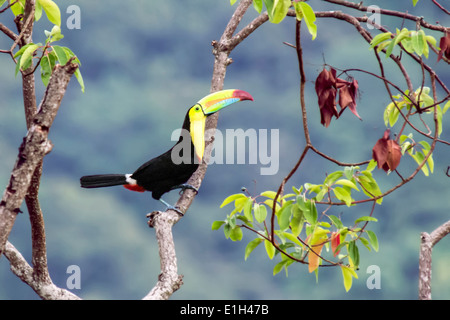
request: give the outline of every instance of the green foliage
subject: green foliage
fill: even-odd
[[[404,134],[400,135],[399,142],[402,150],[402,154],[409,154],[419,166],[423,164],[421,171],[427,176],[434,171],[434,163],[430,144],[426,141],[415,142],[412,133],[406,135]],[[434,100],[430,95],[430,87],[421,87],[413,92],[412,96],[417,102],[419,109],[425,114],[432,114],[436,113],[436,118],[438,126],[437,129],[438,136],[441,136],[442,130],[443,116],[450,107],[450,103],[448,100],[443,109],[439,104],[435,104]],[[386,126],[393,127],[398,121],[401,112],[405,110],[408,115],[413,111],[414,106],[409,95],[408,89],[404,94],[393,96],[393,101],[385,108],[384,115],[384,122]]]
[[[316,38],[317,34],[317,27],[315,24],[316,17],[314,11],[306,2],[298,1],[293,3],[296,14],[297,20],[300,20],[298,21],[304,20],[311,35],[313,40]]]
[[[35,19],[36,21],[40,19],[43,9],[46,14],[50,22],[55,23],[51,31],[44,31],[46,37],[45,46],[41,43],[30,43],[24,46],[14,54],[14,58],[18,58],[16,66],[15,73],[29,71],[31,67],[33,72],[39,65],[41,72],[41,78],[45,86],[47,86],[53,70],[56,64],[65,65],[70,59],[74,58],[74,62],[80,66],[82,64],[71,49],[53,44],[64,37],[61,32],[60,26],[61,22],[61,15],[58,7],[52,0],[38,0],[36,4]],[[24,2],[20,1],[10,8],[16,16],[23,13],[24,6]],[[79,67],[74,73],[79,83],[83,93],[85,89],[84,83]]]
[[[287,272],[289,266],[295,262],[308,264],[310,272],[318,273],[318,267],[324,263],[324,257],[321,252],[324,245],[328,251],[331,243],[331,255],[338,259],[333,262],[327,257],[326,263],[342,267],[344,284],[346,291],[350,290],[352,277],[357,278],[356,271],[360,263],[359,245],[378,251],[379,247],[376,234],[372,231],[365,229],[368,223],[377,221],[375,217],[364,215],[354,220],[353,225],[345,225],[339,216],[328,214],[327,209],[319,213],[318,207],[319,203],[327,204],[336,199],[343,202],[348,206],[353,206],[352,192],[361,192],[361,190],[371,198],[382,194],[371,174],[376,165],[372,160],[365,170],[360,172],[358,167],[350,167],[329,174],[321,184],[314,184],[306,183],[298,189],[293,187],[293,193],[277,197],[277,191],[266,191],[254,197],[243,193],[233,194],[224,199],[220,207],[224,207],[233,203],[233,209],[224,221],[215,221],[212,225],[212,230],[219,230],[223,225],[225,237],[234,241],[240,241],[244,238],[241,229],[245,228],[255,233],[256,237],[247,244],[245,251],[245,260],[262,242],[268,258],[272,260],[278,255],[281,260],[274,266],[273,274],[277,274],[283,269]],[[273,221],[277,224],[273,226],[273,234],[270,227]],[[382,203],[380,198],[376,203]],[[323,202],[325,196],[328,200]]]
[[[35,21],[38,21],[42,15],[42,11],[44,11],[49,21],[55,25],[61,28],[61,15],[60,10],[58,6],[54,1],[50,0],[36,0],[35,15]],[[24,13],[25,4],[25,0],[20,0],[11,5],[11,9],[14,15],[17,16]]]
[[[389,57],[392,53],[395,46],[399,44],[403,45],[403,49],[410,53],[414,53],[420,56],[424,55],[427,59],[429,55],[429,44],[435,48],[436,48],[436,39],[432,36],[428,35],[427,36],[423,30],[413,31],[408,30],[407,28],[403,28],[402,30],[396,29],[396,33],[395,35],[390,32],[381,33],[374,37],[371,42],[371,49],[377,46],[377,50],[380,51],[384,49],[386,50],[386,57]]]
[[[425,141],[421,141],[417,143],[413,140],[413,135],[409,134],[408,136],[404,135],[400,136],[399,142],[401,143],[402,147],[402,152],[410,155],[415,161],[419,166],[426,160],[421,169],[425,176],[428,176],[430,172],[433,173],[434,169],[434,162],[431,152],[430,154],[431,147],[429,143]]]
[[[263,11],[264,4],[267,9],[267,12],[270,22],[276,24],[282,22],[287,15],[289,8],[293,7],[296,13],[296,17],[299,21],[303,20],[305,23],[311,35],[313,40],[317,37],[317,27],[315,24],[316,17],[314,12],[310,5],[302,0],[253,0],[253,5],[255,9],[259,14]],[[230,0],[230,4],[233,5],[237,0]]]

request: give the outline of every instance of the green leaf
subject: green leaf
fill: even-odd
[[[265,191],[260,194],[261,196],[266,197],[273,200],[274,199],[275,199],[277,192],[273,191]]]
[[[354,266],[357,268],[359,265],[360,258],[359,254],[359,250],[356,244],[356,241],[350,241],[348,245],[348,250],[349,256],[353,262]]]
[[[356,219],[354,223],[356,224],[363,221],[371,221],[375,222],[379,221],[375,218],[370,216],[363,216],[361,217],[357,219]]]
[[[303,248],[303,245],[299,240],[296,235],[295,235],[287,232],[283,232],[283,235],[289,240],[293,242]]]
[[[16,2],[11,6],[11,10],[15,16],[17,16],[24,13],[25,1],[26,0],[20,0]]]
[[[256,203],[254,205],[253,211],[254,209],[254,214],[256,221],[260,223],[264,222],[267,216],[267,210],[265,206],[266,205],[260,205]]]
[[[338,184],[346,186],[356,190],[359,191],[359,189],[357,187],[352,181],[344,179],[341,179],[337,181],[336,180],[335,184]]]
[[[253,0],[253,5],[256,11],[260,14],[262,12],[263,6],[263,0]]]
[[[345,202],[348,207],[350,207],[352,202],[351,193],[344,188],[340,187],[336,187],[332,189],[334,190],[333,191],[337,199],[338,199]]]
[[[264,1],[266,5],[270,22],[277,24],[281,22],[286,16],[289,8],[291,4],[291,0],[264,0]]]
[[[442,123],[443,113],[441,108],[438,104],[436,107],[436,115],[438,126],[437,131],[438,129],[438,138],[441,134],[442,132]]]
[[[450,100],[448,101],[447,102],[442,110],[442,113],[445,114],[446,112],[450,107]]]
[[[298,196],[297,199],[297,204],[302,211],[305,218],[310,225],[315,225],[317,221],[318,216],[317,214],[317,210],[314,201],[310,200],[305,201],[305,200],[302,196]]]
[[[232,228],[230,233],[229,236],[232,241],[241,241],[243,236],[243,233],[241,228],[237,226],[233,228]]]
[[[359,170],[359,167],[357,166],[352,166],[348,167],[345,167],[344,172],[345,177],[349,180],[353,180],[353,176],[355,172],[355,170]]]
[[[328,175],[327,176],[325,180],[324,179],[324,184],[329,186],[331,185],[343,175],[343,171],[337,171],[332,173]]]
[[[279,273],[283,268],[284,267],[285,267],[287,261],[285,260],[283,260],[281,261],[275,265],[273,271],[273,275],[275,275]]]
[[[17,61],[15,69],[15,77],[16,77],[20,69],[20,63],[22,56],[20,56]]]
[[[272,260],[275,254],[276,249],[275,248],[270,241],[266,240],[264,240],[264,243],[267,254],[269,258],[270,259]]]
[[[19,67],[20,69],[25,70],[32,66],[32,63],[33,53],[39,48],[40,44],[30,44],[23,52],[23,53],[20,60]]]
[[[227,222],[223,221],[214,221],[212,224],[212,230],[217,230],[221,228],[221,226],[225,224]]]
[[[245,203],[244,208],[244,215],[249,221],[253,221],[252,208],[253,203],[253,199],[249,197]]]
[[[431,149],[431,147],[429,143],[425,141],[420,141],[419,143],[422,145],[423,149],[424,158],[426,156],[427,156]],[[427,163],[431,173],[433,173],[434,169],[434,161],[432,157],[432,155],[430,155],[427,160]]]
[[[42,7],[46,14],[49,21],[54,24],[60,27],[61,25],[61,15],[60,10],[57,4],[51,0],[38,0],[42,6]]]
[[[231,224],[226,223],[228,224],[225,224],[224,229],[224,234],[227,240],[228,239],[230,238],[230,235],[232,228],[230,225]]]
[[[315,193],[319,193],[321,190],[323,186],[324,185],[319,185],[315,184],[305,183],[305,187],[309,192],[309,193],[313,192]]]
[[[337,217],[333,215],[328,215],[328,217],[336,228],[339,229],[343,228],[343,225],[341,220]]]
[[[345,290],[348,292],[350,289],[352,285],[352,280],[354,276],[354,278],[358,278],[358,277],[356,273],[353,269],[354,268],[347,267],[343,265],[341,265],[341,267],[343,278]]]
[[[314,12],[310,5],[305,2],[300,1],[302,2],[294,2],[294,7],[296,14],[297,20],[302,21],[300,20],[304,20],[307,26],[309,32],[312,36],[312,40],[316,40],[315,39],[317,35],[317,27],[315,24],[316,17]]]
[[[416,162],[419,165],[424,161],[425,157],[423,153],[419,151],[414,154],[411,154],[411,156]],[[421,169],[425,176],[429,176],[429,172],[426,162],[422,167]]]
[[[412,31],[411,34],[411,42],[414,52],[420,56],[423,54],[425,40],[424,37],[420,36],[418,31]]]
[[[391,39],[392,33],[390,32],[385,32],[387,33],[382,33],[375,36],[370,43],[371,47],[370,48],[372,49],[379,44],[389,39]]]
[[[291,201],[287,201],[279,211],[277,214],[278,222],[280,230],[284,230],[288,228],[289,226],[291,215],[291,208],[293,204],[293,200],[289,200]]]
[[[248,198],[242,193],[238,193],[240,194],[234,194],[229,196],[224,200],[220,206],[220,208],[221,208],[234,201],[238,199],[244,198]]]
[[[52,52],[48,52],[47,54],[43,56],[40,63],[41,69],[41,78],[42,80],[44,85],[47,86],[54,67],[55,67],[57,58],[56,59],[56,55]]]
[[[52,48],[54,51],[60,64],[60,65],[64,65],[68,62],[69,58],[69,57],[66,51],[64,48],[56,45],[53,45]]]
[[[412,0],[413,4],[413,6],[417,6],[415,5],[417,4],[419,0]]]
[[[230,0],[231,7],[232,6],[233,6],[237,0]]]
[[[61,34],[61,30],[59,26],[55,25],[50,32],[46,30],[45,29],[45,34],[47,37],[46,43],[55,42],[64,38],[65,37]]]
[[[361,185],[364,193],[368,196],[372,198],[378,196],[382,194],[377,183],[370,172],[366,170],[367,171],[361,171],[362,175],[358,177],[358,181]],[[376,200],[377,204],[381,204],[383,198],[382,198]]]
[[[256,238],[247,244],[245,251],[245,260],[247,260],[247,259],[250,254],[250,253],[264,240],[260,238]]]
[[[14,54],[14,58],[16,58],[21,55],[23,54],[23,52],[30,46],[35,44],[32,43],[28,43],[30,44],[27,44],[20,48],[20,50],[19,50]]]
[[[365,171],[370,172],[371,172],[376,168],[377,164],[375,160],[371,159]]]
[[[85,92],[85,88],[84,81],[82,77],[81,72],[79,68],[77,68],[74,73],[75,76],[78,81],[79,84],[83,93]]]
[[[35,4],[35,21],[39,21],[42,15],[42,6],[39,1],[36,1]]]
[[[409,36],[409,30],[405,28],[403,28],[400,32],[397,28],[397,35],[395,36],[394,37],[393,41],[390,43],[386,50],[386,57],[389,57],[391,54],[395,45],[396,45],[404,39]]]
[[[376,234],[372,231],[368,230],[366,231],[369,238],[370,243],[374,250],[377,251],[378,251],[379,247],[378,240]]]
[[[297,203],[294,203],[291,208],[292,218],[290,224],[291,229],[293,234],[297,237],[301,232],[303,227],[304,221],[304,216],[303,211],[302,211]]]

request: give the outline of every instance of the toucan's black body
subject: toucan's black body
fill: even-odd
[[[249,100],[253,101],[253,97],[245,91],[234,89],[213,92],[200,100],[189,109],[184,120],[179,140],[171,149],[159,156],[146,162],[141,166],[132,174],[117,174],[95,175],[85,176],[80,179],[81,187],[88,188],[95,188],[122,185],[129,190],[142,192],[147,191],[152,192],[152,197],[164,203],[169,207],[173,208],[164,201],[161,197],[164,193],[176,188],[180,188],[184,189],[189,188],[196,190],[193,186],[185,184],[196,170],[203,158],[205,143],[204,139],[206,118],[210,115],[233,103],[245,100]],[[189,151],[191,155],[182,154]]]
[[[81,186],[85,188],[94,188],[118,185],[124,185],[129,189],[135,191],[151,191],[154,199],[159,200],[163,194],[187,182],[187,181],[200,165],[195,157],[194,146],[190,140],[190,160],[185,163],[175,164],[172,160],[172,150],[181,143],[187,143],[182,139],[187,139],[191,136],[181,134],[177,143],[171,149],[157,157],[150,160],[139,167],[132,175],[118,174],[110,174],[85,176],[80,179]],[[182,129],[189,131],[189,116],[186,114]],[[135,180],[137,185],[130,184],[131,180]],[[178,156],[182,157],[183,148],[180,148],[181,152]]]

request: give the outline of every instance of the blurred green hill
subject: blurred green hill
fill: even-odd
[[[40,196],[46,223],[49,265],[53,282],[66,288],[67,267],[75,264],[81,267],[82,288],[73,292],[86,299],[138,299],[146,295],[156,282],[160,271],[158,252],[154,232],[146,223],[146,213],[164,208],[148,195],[132,193],[122,188],[84,190],[79,187],[79,177],[86,174],[131,172],[145,161],[165,151],[174,144],[170,137],[173,131],[181,126],[187,108],[209,92],[214,58],[211,52],[211,41],[219,38],[234,10],[227,1],[194,0],[182,4],[178,1],[94,1],[80,0],[75,3],[81,8],[81,29],[68,30],[63,22],[62,32],[66,37],[60,42],[74,51],[82,62],[81,70],[87,90],[83,93],[73,78],[50,134],[54,147],[45,160]],[[440,144],[435,153],[435,173],[427,178],[421,173],[410,183],[386,198],[374,214],[379,221],[371,226],[378,234],[381,249],[376,253],[361,248],[361,268],[350,292],[345,294],[340,272],[337,268],[322,268],[317,281],[304,265],[291,265],[288,277],[282,272],[272,277],[273,261],[269,261],[260,247],[244,262],[244,251],[247,241],[235,243],[225,239],[221,231],[211,231],[211,222],[225,218],[229,208],[218,209],[225,197],[246,187],[254,194],[275,189],[296,162],[304,145],[300,113],[298,64],[295,51],[281,42],[294,43],[294,21],[291,17],[278,25],[265,24],[239,46],[232,54],[234,62],[228,69],[225,87],[246,90],[254,96],[255,102],[239,104],[220,114],[219,129],[278,129],[280,134],[280,167],[276,175],[260,176],[261,165],[215,164],[210,166],[200,191],[188,213],[174,228],[174,234],[180,273],[184,275],[184,284],[172,299],[416,299],[420,232],[429,232],[450,218],[450,179],[443,174],[450,162],[450,149]],[[312,140],[319,149],[340,160],[348,162],[370,159],[372,147],[384,132],[382,111],[389,102],[383,83],[361,74],[353,74],[359,82],[361,96],[357,104],[362,122],[347,111],[327,128],[321,127],[314,81],[324,62],[341,69],[352,67],[380,73],[374,57],[352,27],[332,20],[318,20],[318,38],[312,42],[308,33],[303,34],[307,82],[307,106]],[[26,133],[22,106],[20,77],[14,78],[14,66],[8,55],[0,55],[0,186],[6,186],[21,140]],[[433,299],[450,298],[450,281],[448,247],[450,239],[445,239],[433,249]],[[4,257],[0,259],[0,299],[35,299],[36,295],[9,271],[9,265]],[[325,173],[337,170],[335,166],[309,153],[308,158],[290,182],[289,187],[323,180]],[[31,249],[28,217],[24,208],[15,225],[10,240],[29,261]],[[421,14],[431,22],[448,19],[430,4],[420,2],[415,9],[409,3],[408,12]],[[366,268],[377,264],[381,270],[381,290],[368,290]],[[398,182],[395,177],[376,172],[383,190]],[[35,27],[34,41],[44,41],[43,29],[51,29],[41,20]],[[406,11],[404,3],[381,0],[375,4]],[[367,215],[371,209],[362,207],[363,212],[337,211],[334,214]],[[58,1],[64,21],[68,16],[64,11],[72,2]],[[415,87],[421,86],[420,70],[413,69]],[[315,10],[324,9],[325,3],[312,0],[311,5]],[[450,140],[448,118],[441,139]],[[399,169],[406,172],[411,161],[406,158]],[[177,200],[177,193],[164,196],[169,203]],[[4,36],[0,38],[0,49],[10,44]],[[436,56],[432,53],[427,63],[434,68]],[[5,25],[9,16],[5,12],[0,18]],[[443,81],[450,84],[450,74],[446,73]],[[252,235],[244,231],[244,240],[252,239]],[[246,22],[256,15],[252,8]],[[39,101],[44,90],[39,82]],[[386,68],[389,73],[396,73],[398,69]],[[382,25],[393,24],[388,18]]]

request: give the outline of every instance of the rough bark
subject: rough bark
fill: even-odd
[[[34,173],[39,164],[47,153],[51,151],[52,145],[48,138],[49,130],[54,120],[71,77],[78,66],[70,61],[64,66],[56,66],[36,115],[33,119],[32,124],[19,149],[19,152],[7,187],[0,202],[0,256],[4,251],[5,245],[15,221],[17,214],[21,212],[20,208],[27,193]]]
[[[421,235],[421,240],[419,262],[419,300],[431,300],[431,289],[432,267],[432,250],[435,245],[443,238],[450,233],[450,220],[436,229],[430,234],[423,232]]]

